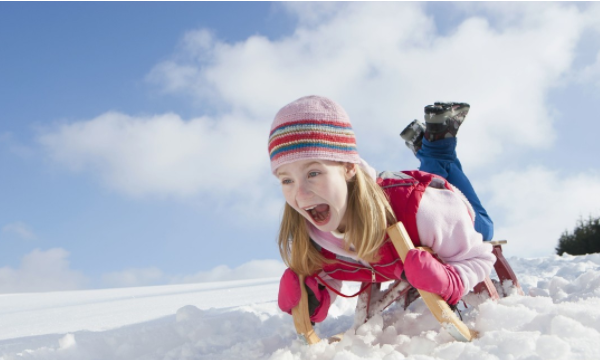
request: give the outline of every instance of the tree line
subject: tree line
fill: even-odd
[[[573,255],[580,255],[600,252],[600,218],[594,218],[590,215],[588,219],[579,219],[573,232],[565,231],[559,239],[558,245],[555,249],[557,254],[560,255],[567,253]]]

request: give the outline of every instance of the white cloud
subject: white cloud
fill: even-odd
[[[26,240],[33,240],[37,238],[37,237],[31,228],[26,224],[22,222],[16,222],[14,223],[7,224],[2,227],[2,233],[14,235],[21,239]]]
[[[88,283],[88,279],[80,272],[70,268],[68,259],[69,253],[65,250],[61,248],[55,248],[44,251],[45,250],[36,249],[24,256],[18,268],[6,267],[0,268],[0,293],[39,292],[81,289]]]
[[[87,170],[100,175],[109,187],[130,195],[137,196],[149,194],[187,196],[201,192],[222,194],[234,191],[242,192],[257,181],[261,174],[268,173],[266,142],[268,128],[253,123],[242,117],[225,115],[217,119],[205,117],[184,121],[176,114],[167,114],[148,117],[134,117],[119,113],[109,112],[90,120],[64,124],[40,136],[39,140],[47,150],[53,160],[66,165],[74,170]]]
[[[224,265],[218,266],[208,271],[199,272],[193,275],[182,276],[176,277],[171,280],[172,283],[184,283],[207,282],[221,281],[238,280],[261,278],[277,277],[281,276],[286,268],[282,262],[277,260],[253,260],[232,269]]]
[[[360,148],[363,154],[380,157],[397,144],[397,133],[410,119],[421,116],[422,106],[439,99],[468,101],[472,103],[471,124],[464,130],[463,163],[486,166],[508,146],[545,148],[555,139],[552,112],[545,102],[546,94],[570,68],[577,42],[587,22],[585,15],[574,6],[562,4],[520,7],[501,30],[492,26],[488,19],[478,14],[468,17],[450,34],[437,34],[433,20],[420,5],[384,3],[354,3],[340,6],[292,4],[289,10],[301,18],[300,24],[292,35],[275,41],[255,35],[242,42],[231,44],[223,43],[202,29],[185,37],[202,39],[196,47],[189,40],[184,50],[172,59],[156,66],[148,78],[161,84],[166,90],[196,95],[198,99],[217,98],[222,102],[259,120],[268,125],[278,108],[300,96],[315,93],[330,96],[346,107],[356,128]],[[392,136],[395,141],[392,146],[388,141]],[[505,19],[511,11],[502,12]]]
[[[596,55],[594,63],[589,64],[575,74],[577,80],[583,83],[590,83],[600,89],[600,50]]]
[[[0,293],[40,292],[73,290],[84,289],[90,283],[90,279],[79,271],[71,269],[68,259],[70,253],[61,248],[55,248],[44,251],[37,248],[23,257],[19,267],[13,268],[8,266],[0,268]],[[137,268],[131,268],[120,271],[109,272],[102,275],[101,280],[102,286],[114,288],[188,283],[226,281],[276,277],[281,276],[286,267],[280,260],[253,260],[234,268],[223,265],[218,266],[208,271],[204,271],[189,275],[170,276],[166,274],[157,267]]]
[[[586,218],[590,215],[595,217],[600,216],[600,172],[591,172],[565,175],[557,171],[539,167],[533,167],[522,171],[505,171],[494,176],[483,190],[491,193],[491,199],[486,205],[491,215],[503,213],[501,224],[495,228],[495,239],[509,239],[509,244],[505,250],[509,254],[519,256],[539,256],[553,254],[559,238],[564,231],[573,232],[578,218]]]
[[[166,283],[166,278],[162,271],[155,267],[148,267],[150,268],[128,269],[121,271],[107,273],[102,275],[102,282],[105,287],[123,287],[146,286],[162,284]]]
[[[156,267],[140,268],[134,268],[102,274],[102,284],[106,287],[127,287],[190,283],[209,282],[228,281],[276,277],[281,276],[286,267],[281,261],[275,260],[253,260],[233,268],[223,265],[218,266],[208,271],[203,271],[190,275],[169,276]]]

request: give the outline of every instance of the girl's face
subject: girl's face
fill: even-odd
[[[346,211],[348,190],[347,183],[357,172],[354,164],[322,160],[300,160],[279,167],[276,174],[281,183],[283,193],[287,203],[320,230],[329,232],[335,230],[344,232],[345,228],[344,216]]]

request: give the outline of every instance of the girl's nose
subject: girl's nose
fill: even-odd
[[[299,199],[303,199],[307,198],[311,196],[311,192],[307,185],[303,183],[300,183],[298,186],[296,194],[296,197]]]

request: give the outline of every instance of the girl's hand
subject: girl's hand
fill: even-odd
[[[324,286],[318,284],[314,276],[307,276],[305,279],[305,284],[308,295],[309,311],[311,315],[310,320],[314,322],[322,322],[326,317],[331,301],[329,293]],[[298,276],[289,268],[285,270],[280,282],[278,300],[278,304],[281,310],[290,314],[292,309],[299,304],[301,296],[301,291]]]
[[[411,249],[407,254],[404,264],[404,269],[406,277],[409,283],[416,288],[432,293],[438,294],[451,305],[457,304],[465,290],[461,279],[455,268],[450,265],[440,263],[433,255],[426,251],[421,249]]]

